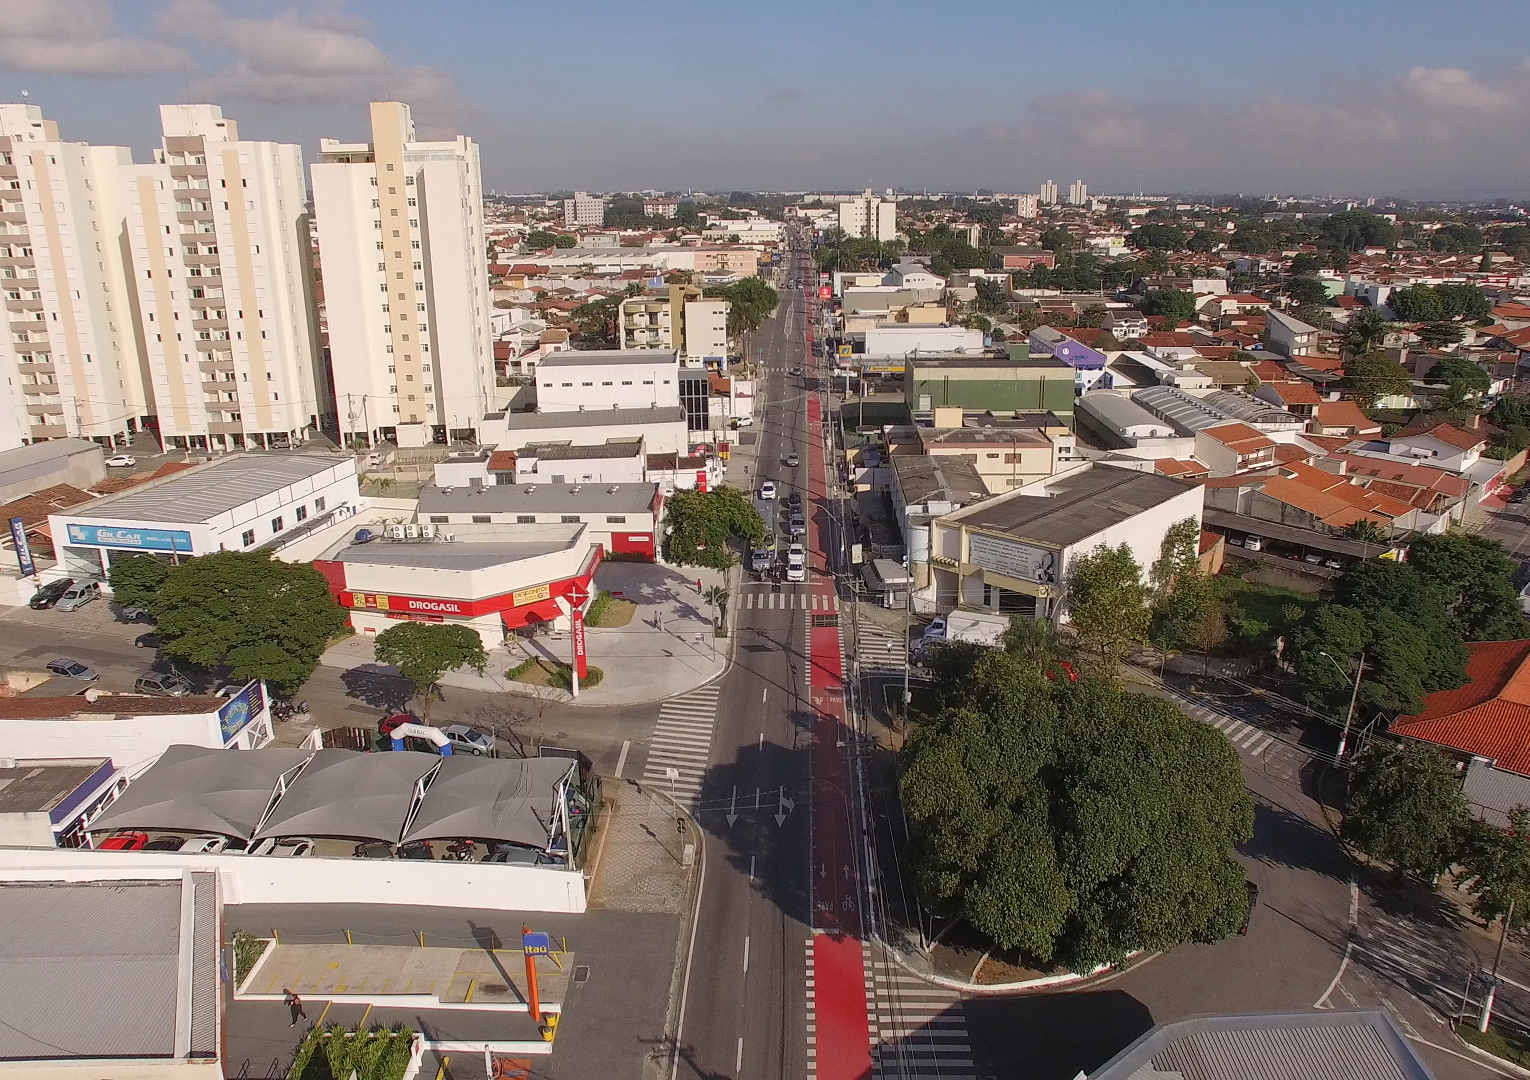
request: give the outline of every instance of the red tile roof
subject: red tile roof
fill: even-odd
[[[1166,458],[1155,460],[1155,469],[1159,474],[1187,478],[1205,476],[1209,470],[1204,464],[1194,459],[1180,459]]]
[[[1530,305],[1518,303],[1507,303],[1495,306],[1491,309],[1492,315],[1496,318],[1530,319]]]
[[[26,528],[30,529],[47,519],[48,515],[90,501],[97,496],[66,483],[45,488],[7,503],[0,505],[0,514],[6,519],[21,517]]]
[[[512,450],[496,450],[491,453],[487,463],[487,470],[491,472],[515,472],[517,465],[517,453]]]
[[[1530,640],[1513,641],[1468,643],[1467,682],[1463,687],[1429,694],[1420,713],[1396,718],[1389,727],[1392,733],[1492,759],[1499,768],[1530,776],[1530,662]]]
[[[1303,380],[1284,380],[1267,383],[1285,405],[1318,405],[1323,402],[1313,385]]]
[[[1356,433],[1377,432],[1381,431],[1381,425],[1367,416],[1356,402],[1349,400],[1320,402],[1316,407],[1315,414],[1319,424],[1326,428],[1350,429]]]
[[[1196,335],[1184,332],[1174,331],[1152,331],[1142,335],[1141,340],[1145,346],[1160,346],[1193,347],[1203,341]]]
[[[1247,454],[1275,445],[1273,441],[1248,425],[1236,422],[1205,429],[1202,433],[1240,454]]]
[[[1270,476],[1261,483],[1264,494],[1280,502],[1306,512],[1334,527],[1345,527],[1357,520],[1370,520],[1380,525],[1391,524],[1387,517],[1361,509],[1332,492],[1320,490],[1301,481],[1283,476]]]
[[[1483,436],[1465,431],[1453,425],[1441,423],[1422,432],[1416,432],[1406,437],[1416,437],[1420,435],[1426,435],[1439,441],[1462,450],[1470,450],[1484,444],[1486,440]],[[1404,438],[1400,435],[1394,438]]]

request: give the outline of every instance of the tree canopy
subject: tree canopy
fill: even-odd
[[[1101,545],[1085,555],[1077,556],[1068,573],[1067,607],[1069,620],[1077,634],[1080,647],[1098,654],[1102,672],[1111,673],[1132,645],[1146,640],[1151,623],[1148,588],[1143,582],[1141,569],[1128,546],[1123,544],[1114,549]]]
[[[1388,297],[1387,304],[1399,319],[1409,322],[1433,322],[1459,318],[1475,320],[1487,317],[1491,310],[1491,303],[1481,289],[1469,283],[1447,283],[1436,286],[1419,284],[1395,291]]]
[[[1357,762],[1341,834],[1368,855],[1391,865],[1396,873],[1428,881],[1449,868],[1458,856],[1470,818],[1455,768],[1441,753],[1429,746],[1373,740]]]
[[[1472,896],[1474,913],[1488,921],[1507,914],[1512,901],[1514,908],[1513,927],[1520,927],[1530,920],[1530,809],[1516,807],[1508,812],[1508,829],[1482,822],[1473,822],[1468,830],[1461,859],[1468,871],[1463,883],[1466,891]]]
[[[1168,650],[1180,650],[1202,643],[1203,635],[1218,605],[1209,578],[1201,572],[1199,558],[1200,521],[1195,518],[1187,518],[1169,527],[1161,544],[1160,557],[1152,566],[1149,576],[1151,591],[1151,639],[1158,648]]]
[[[1350,357],[1344,361],[1344,384],[1363,408],[1371,408],[1379,398],[1408,394],[1412,389],[1412,378],[1407,368],[1381,352],[1368,352]]]
[[[1196,311],[1194,295],[1186,290],[1170,289],[1151,289],[1146,292],[1140,305],[1140,309],[1145,316],[1167,320],[1175,323],[1193,319]]]
[[[1314,275],[1320,270],[1320,262],[1318,256],[1313,253],[1304,252],[1296,255],[1292,260],[1291,273],[1295,276]]]
[[[730,540],[741,539],[753,545],[763,542],[765,531],[763,519],[743,492],[731,487],[723,487],[707,492],[692,490],[677,491],[666,503],[666,521],[669,531],[663,546],[664,559],[674,565],[694,565],[724,569],[732,564],[733,554],[729,546]]]
[[[580,304],[569,313],[577,329],[580,343],[591,348],[615,348],[618,343],[617,323],[619,318],[619,298],[608,297]]]
[[[1353,354],[1364,354],[1380,346],[1395,328],[1376,308],[1364,308],[1352,314],[1345,325],[1344,347]]]
[[[1491,387],[1492,381],[1487,371],[1468,357],[1451,355],[1443,358],[1431,369],[1427,377],[1429,382],[1455,387],[1470,393],[1486,393]]]
[[[414,689],[416,696],[423,698],[424,715],[428,717],[435,685],[446,672],[466,667],[483,674],[487,659],[480,634],[467,625],[408,621],[401,622],[377,635],[374,645],[375,656],[378,661],[398,668]]]
[[[140,607],[151,611],[159,589],[170,573],[172,566],[168,559],[153,555],[118,553],[111,557],[108,578],[114,601],[122,607]]]
[[[1430,348],[1439,348],[1460,343],[1466,334],[1462,326],[1451,322],[1431,322],[1419,328],[1417,332],[1422,344]]]
[[[1328,297],[1326,286],[1314,276],[1298,276],[1292,278],[1286,285],[1287,294],[1299,305],[1324,305]]]
[[[229,664],[236,679],[264,678],[278,693],[291,693],[310,676],[329,640],[346,626],[346,615],[332,597],[327,580],[310,565],[287,563],[271,558],[268,553],[222,551],[190,559],[172,568],[148,605],[157,618],[163,654],[207,669]]]
[[[1321,228],[1321,235],[1333,246],[1350,252],[1372,246],[1391,248],[1395,247],[1398,239],[1398,228],[1381,216],[1360,211],[1345,211],[1331,216],[1324,221]]]
[[[1146,224],[1128,234],[1125,240],[1127,246],[1140,250],[1153,250],[1176,251],[1183,250],[1187,247],[1188,239],[1184,231],[1176,226],[1160,224]]]
[[[773,312],[779,302],[779,293],[759,277],[747,277],[725,286],[705,289],[705,296],[727,299],[730,303],[728,322],[728,333],[733,336],[757,330],[765,318]]]
[[[1188,940],[1211,942],[1236,931],[1247,915],[1244,875],[1232,849],[1252,836],[1254,807],[1245,793],[1235,752],[1216,730],[1192,722],[1163,700],[1132,694],[1104,681],[1049,681],[1008,651],[986,650],[973,669],[965,697],[920,726],[906,749],[902,792],[913,835],[911,858],[922,895],[938,911],[963,917],[1002,948],[1020,950],[1043,966],[1059,960],[1080,971],[1101,962],[1118,961],[1135,949],[1165,949]]]

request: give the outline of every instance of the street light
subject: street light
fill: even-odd
[[[1336,762],[1342,764],[1348,737],[1357,702],[1358,692],[1365,665],[1365,657],[1363,651],[1358,658],[1358,665],[1355,672],[1355,680],[1349,705],[1342,730],[1336,754]],[[1319,650],[1320,654],[1328,658],[1341,673],[1348,677],[1348,672],[1339,665],[1338,661],[1325,651]]]

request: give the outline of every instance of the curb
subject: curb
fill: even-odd
[[[1095,982],[1133,970],[1161,954],[1153,953],[1139,963],[1118,969],[1108,965],[1102,965],[1088,974],[1069,973],[1013,982],[993,984],[979,984],[938,974],[919,971],[909,965],[901,952],[876,939],[901,968],[924,981],[945,988],[976,996],[1005,996],[1064,987],[1072,989],[1082,984]],[[1129,956],[1128,960],[1145,954],[1138,953]]]
[[[1530,1070],[1511,1061],[1500,1057],[1465,1040],[1453,1030],[1451,1034],[1454,1040],[1467,1051],[1476,1056],[1499,1067],[1503,1068],[1520,1077],[1530,1078]]]

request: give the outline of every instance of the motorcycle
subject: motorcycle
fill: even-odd
[[[447,858],[459,861],[469,862],[473,860],[475,844],[471,839],[459,839],[449,845],[447,851]]]

